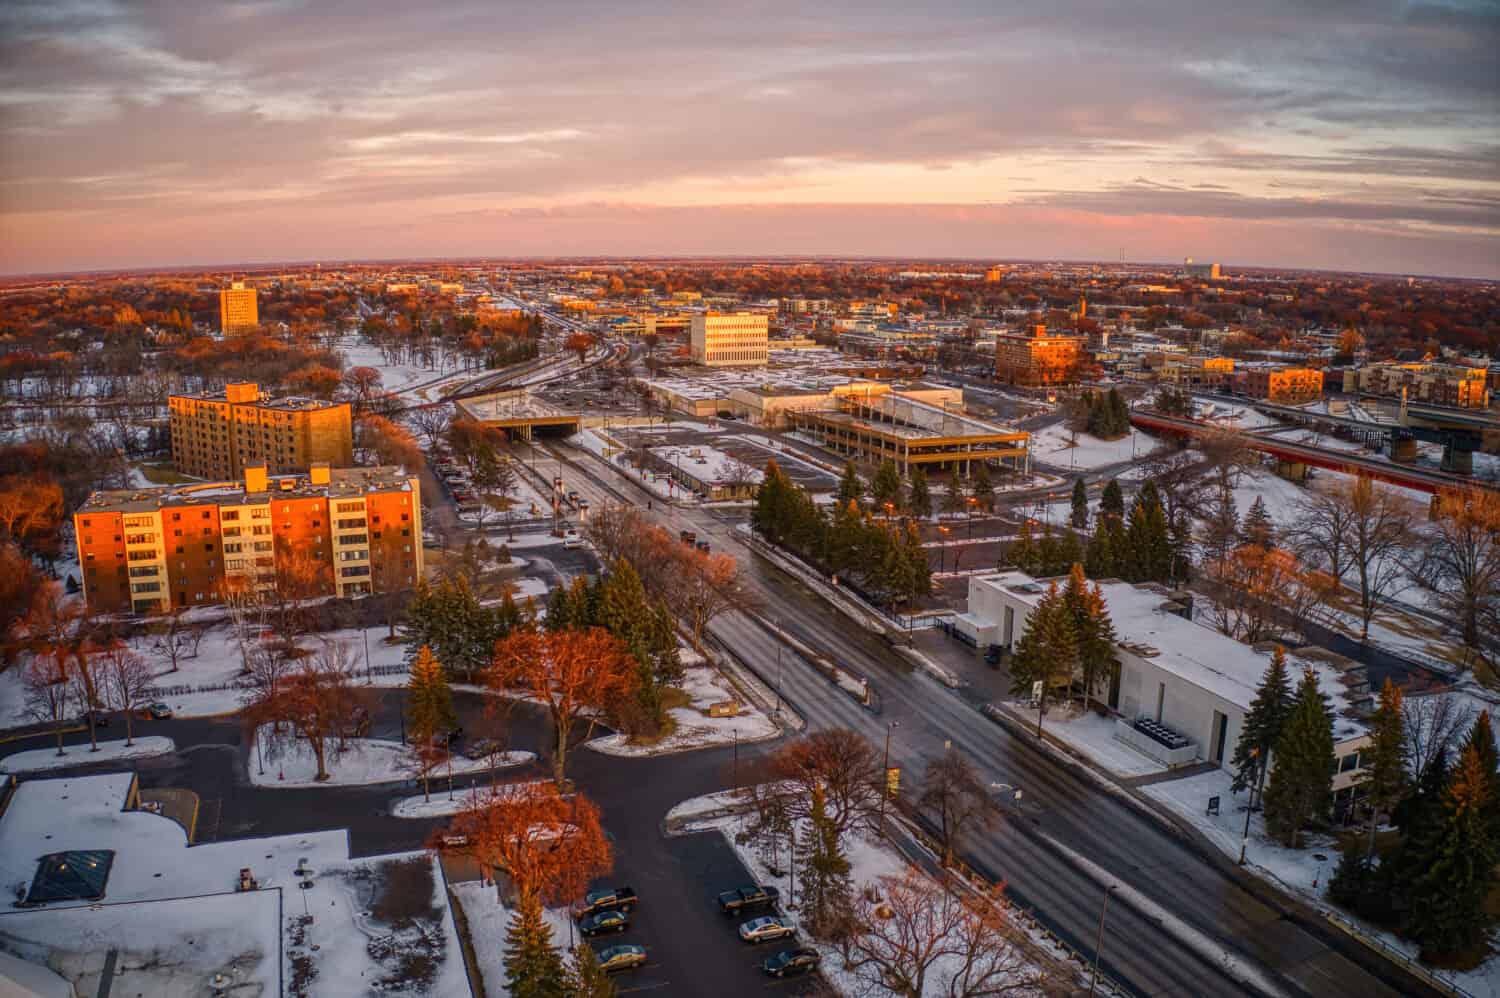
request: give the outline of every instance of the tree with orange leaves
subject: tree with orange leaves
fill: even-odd
[[[518,630],[496,644],[494,657],[486,677],[488,685],[495,690],[521,690],[541,702],[547,709],[557,736],[553,764],[555,780],[560,787],[564,782],[567,753],[574,728],[582,718],[606,711],[612,704],[634,695],[636,682],[634,663],[623,643],[599,627],[582,630],[539,631],[534,629]]]

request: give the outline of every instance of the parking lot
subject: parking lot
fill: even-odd
[[[797,485],[814,493],[827,493],[837,488],[838,476],[798,455],[794,449],[748,434],[734,433],[734,423],[724,423],[721,431],[706,431],[698,424],[688,426],[665,424],[648,427],[621,427],[608,429],[609,435],[631,450],[641,447],[713,448],[727,454],[751,468],[761,471],[769,459],[775,458],[783,471]],[[830,455],[823,460],[831,463],[834,458]]]

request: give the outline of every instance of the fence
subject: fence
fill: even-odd
[[[185,684],[173,686],[154,686],[148,689],[146,696],[158,698],[235,690],[246,691],[253,689],[255,684],[249,679],[235,679],[227,682],[210,684]],[[373,666],[367,669],[351,670],[349,674],[353,679],[368,678],[406,673],[409,669],[405,664],[399,665]]]

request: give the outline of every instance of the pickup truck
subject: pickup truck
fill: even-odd
[[[638,898],[633,888],[628,886],[612,887],[587,893],[582,904],[575,906],[573,914],[576,920],[601,911],[617,909],[623,912],[629,912],[638,902]]]
[[[774,906],[779,902],[779,889],[773,886],[745,885],[719,894],[717,900],[722,912],[729,915],[758,908]]]

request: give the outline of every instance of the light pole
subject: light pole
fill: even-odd
[[[890,794],[890,768],[889,763],[891,738],[895,728],[899,726],[899,721],[888,721],[884,750],[884,760],[882,774],[883,784],[880,789],[881,797],[879,820],[882,831],[884,830],[884,818],[886,801]]]
[[[1255,802],[1255,787],[1251,786],[1247,805],[1245,822],[1242,834],[1241,848],[1238,860],[1238,865],[1245,865],[1249,830]],[[1250,756],[1253,762],[1258,761],[1259,747],[1255,747],[1250,750]]]
[[[951,530],[947,527],[939,525],[940,539],[939,543],[940,553],[940,574],[945,571],[946,557],[946,537]]]
[[[1111,884],[1106,889],[1101,910],[1100,925],[1096,944],[1096,948],[1091,975],[1089,994],[1091,998],[1095,993],[1102,947],[1105,922],[1110,895],[1119,888],[1119,884]]]
[[[782,651],[784,634],[779,617],[776,622],[778,634],[777,649],[777,680],[776,684],[777,700],[776,713],[779,719],[782,713],[783,695],[782,689],[783,667],[783,658]]]

